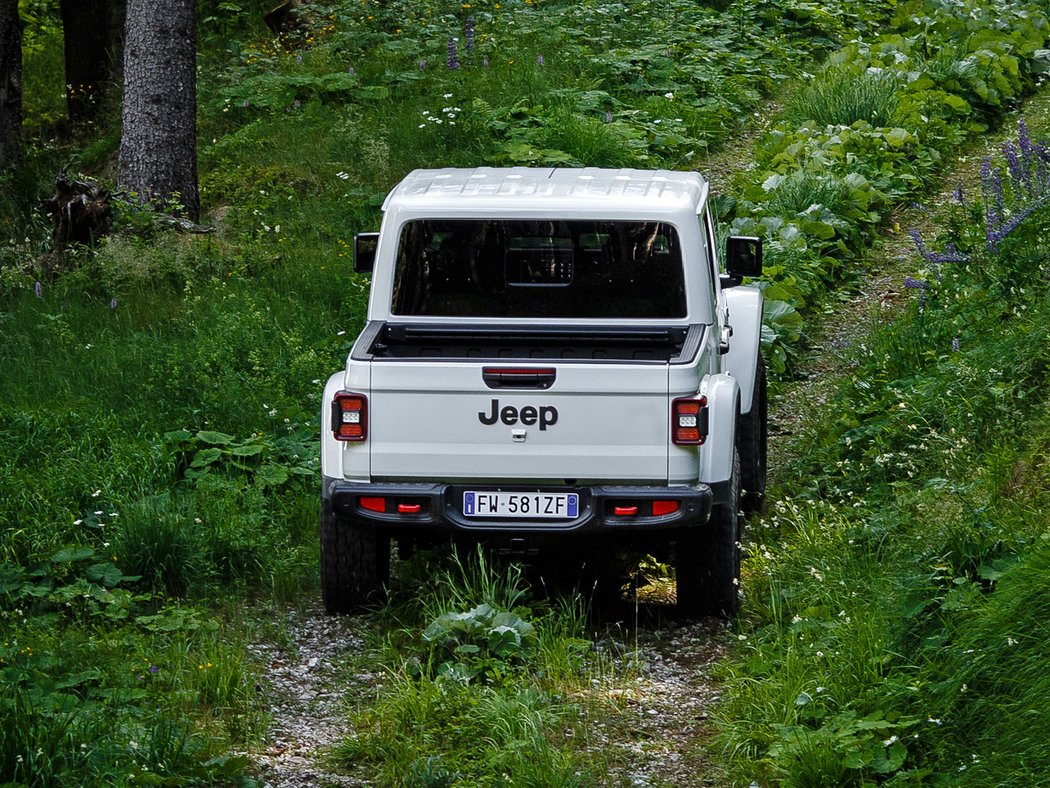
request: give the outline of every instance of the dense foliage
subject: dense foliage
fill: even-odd
[[[743,625],[741,663],[727,668],[729,699],[720,712],[723,740],[739,757],[742,772],[791,785],[851,785],[879,779],[894,785],[1035,785],[1050,779],[1045,739],[1032,733],[1048,720],[1044,618],[1048,612],[1044,572],[1048,554],[1046,374],[1050,360],[1047,238],[1050,231],[1050,154],[1021,121],[1017,142],[1004,144],[1001,159],[981,165],[982,197],[956,191],[956,205],[935,212],[945,231],[934,241],[917,234],[916,271],[901,284],[911,300],[898,320],[870,327],[845,350],[853,371],[824,411],[816,417],[795,468],[750,551],[748,582],[751,622]],[[1050,129],[1045,96],[1032,113],[1042,135]]]
[[[255,633],[238,609],[248,599],[284,600],[313,585],[316,562],[316,416],[321,379],[341,364],[363,315],[368,282],[348,273],[353,232],[375,228],[382,195],[412,167],[487,164],[586,165],[689,168],[722,145],[784,90],[791,95],[721,204],[728,226],[764,235],[769,256],[766,350],[775,369],[786,370],[807,310],[856,269],[890,206],[916,196],[960,141],[981,132],[1033,86],[1048,27],[1044,12],[1021,2],[688,2],[513,0],[503,3],[314,2],[298,28],[275,40],[262,25],[258,1],[201,3],[200,146],[202,199],[218,230],[201,238],[171,234],[150,211],[121,206],[113,235],[95,248],[56,249],[34,205],[62,164],[105,178],[115,152],[117,130],[103,124],[75,143],[56,135],[62,110],[61,41],[53,3],[25,1],[27,127],[35,137],[24,169],[0,180],[0,355],[0,719],[0,775],[26,785],[246,783],[243,758],[229,757],[264,729],[244,640]],[[820,472],[812,506],[779,512],[791,525],[751,559],[756,635],[773,644],[743,658],[738,687],[759,686],[778,697],[736,694],[726,707],[727,741],[776,779],[799,780],[811,742],[847,778],[942,767],[980,723],[990,760],[1000,733],[986,709],[1012,696],[1041,702],[1038,652],[1013,650],[1020,685],[1007,684],[965,653],[1016,606],[1034,617],[1042,604],[1025,580],[1039,564],[1013,561],[1038,527],[987,526],[985,493],[1006,478],[1044,478],[1033,453],[989,452],[987,480],[970,489],[950,472],[968,456],[949,434],[994,437],[1019,403],[1036,408],[1042,365],[1038,211],[993,252],[976,246],[960,216],[955,237],[927,242],[940,254],[950,239],[969,260],[922,277],[924,304],[899,333],[913,344],[877,346],[863,363],[877,385],[853,387],[814,462],[848,472]],[[394,676],[390,691],[356,720],[368,734],[346,745],[342,756],[397,782],[485,781],[530,762],[541,784],[601,774],[604,764],[554,735],[582,712],[565,698],[584,678],[608,678],[585,652],[577,603],[553,609],[461,580],[448,582],[376,647]],[[895,624],[890,607],[864,611],[865,632],[837,628],[839,608],[818,601],[816,579],[830,571],[795,544],[813,544],[855,572],[850,542],[868,545],[890,571],[863,577],[874,595],[908,590],[917,606],[898,642],[875,636]],[[870,645],[856,671],[873,681],[829,705],[809,654],[794,675],[775,646],[802,624]],[[916,745],[901,743],[926,725],[917,703],[867,703],[888,688],[917,699],[890,671],[891,650],[918,643],[931,665],[920,688],[945,725]],[[943,535],[911,575],[906,535],[918,542],[915,509],[883,509],[890,494],[935,510]],[[969,307],[1018,327],[1026,345],[979,346]],[[955,716],[933,688],[961,677],[968,688],[987,688]],[[505,723],[507,755],[473,750],[478,724]],[[981,402],[934,382],[941,367],[981,387]],[[936,441],[915,449],[909,427],[942,418]],[[991,572],[1014,597],[1001,607],[985,606]],[[444,725],[459,732],[455,749],[427,758]],[[956,409],[893,409],[899,391],[903,403],[961,402]],[[916,492],[906,473],[929,466],[938,480]],[[1021,736],[1018,760],[1035,765],[1041,743]],[[419,722],[419,740],[400,736],[404,719]],[[949,513],[982,510],[963,523]],[[798,675],[797,687],[768,679]]]

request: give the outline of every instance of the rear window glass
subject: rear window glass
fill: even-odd
[[[661,222],[460,220],[428,220],[409,221],[402,229],[397,258],[391,310],[395,315],[449,317],[679,318],[687,316],[680,244],[675,227]]]

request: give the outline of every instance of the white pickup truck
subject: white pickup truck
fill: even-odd
[[[605,561],[617,549],[637,549],[675,563],[678,607],[687,615],[734,615],[739,605],[741,507],[758,507],[764,490],[766,457],[766,384],[760,349],[762,295],[741,281],[761,274],[761,246],[758,238],[730,237],[721,268],[706,180],[692,172],[587,169],[481,168],[413,171],[387,196],[380,233],[361,233],[354,244],[356,270],[373,274],[366,324],[342,369],[326,382],[322,417],[321,582],[326,609],[334,614],[357,610],[388,581],[391,540],[401,549],[442,540],[482,541],[500,550],[569,565]]]

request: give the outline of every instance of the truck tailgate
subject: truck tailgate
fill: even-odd
[[[372,363],[369,438],[373,479],[409,479],[478,480],[562,483],[565,479],[667,482],[669,434],[668,367],[665,363],[463,363],[386,360]],[[492,388],[484,381],[484,368],[553,369],[554,377],[548,388]]]

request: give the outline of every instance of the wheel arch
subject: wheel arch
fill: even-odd
[[[748,413],[752,407],[757,375],[757,366],[760,355],[762,324],[763,298],[762,293],[757,287],[734,287],[725,291],[732,334],[729,343],[729,350],[725,359],[725,371],[736,379],[740,388],[740,414]]]
[[[732,477],[739,414],[740,391],[739,380],[728,374],[720,374],[708,377],[701,391],[708,400],[709,418],[709,430],[707,438],[701,449],[701,481],[708,483],[724,482]]]

